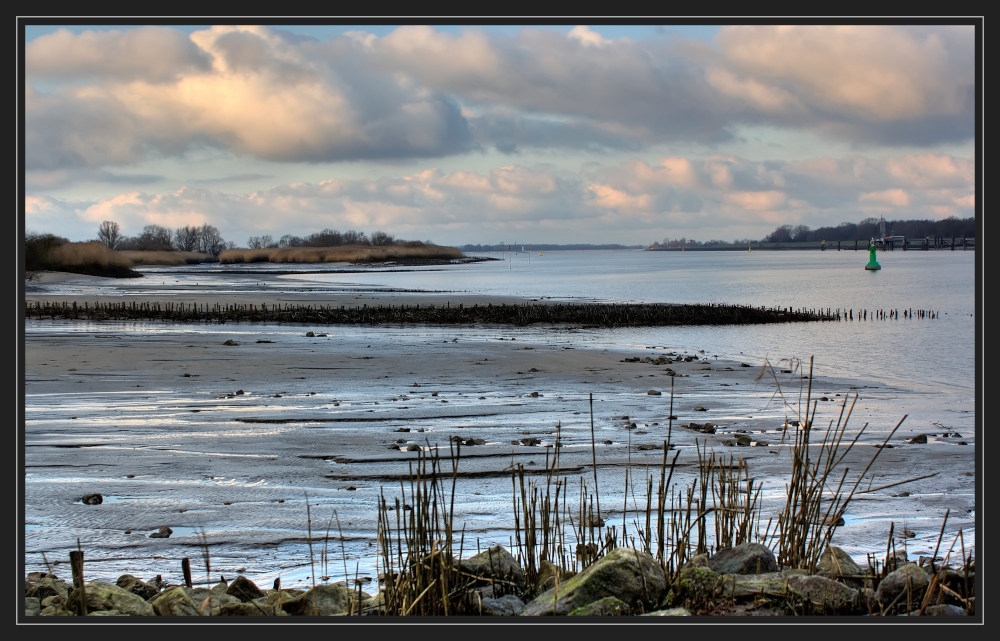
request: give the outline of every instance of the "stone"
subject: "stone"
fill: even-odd
[[[355,592],[343,586],[334,584],[325,584],[316,586],[302,594],[282,604],[281,608],[291,616],[325,616],[349,614],[351,605],[358,598]]]
[[[578,608],[569,612],[567,616],[627,616],[632,614],[628,604],[613,596],[608,596]]]
[[[182,586],[176,586],[160,593],[149,602],[154,610],[156,615],[163,616],[201,616],[198,607],[191,598]]]
[[[772,551],[767,547],[761,544],[751,542],[738,545],[732,548],[722,550],[711,556],[708,560],[708,566],[718,574],[755,574],[778,571],[776,561]]]
[[[459,567],[461,571],[477,577],[491,581],[497,580],[511,583],[518,588],[524,587],[524,576],[523,571],[516,559],[503,546],[497,545],[460,562]]]
[[[887,608],[897,602],[905,611],[915,604],[919,604],[929,583],[929,578],[925,570],[913,563],[907,563],[889,574],[879,583],[875,593],[875,598],[880,607]]]
[[[662,567],[650,554],[630,548],[615,548],[577,574],[559,584],[558,594],[554,588],[546,591],[527,604],[521,616],[546,615],[564,615],[586,605],[607,597],[616,597],[631,608],[650,609],[661,600],[667,589],[667,579]]]
[[[242,575],[238,575],[226,589],[225,593],[236,598],[245,603],[265,596],[265,594],[254,582]]]
[[[525,607],[524,600],[513,594],[509,594],[498,597],[481,596],[479,600],[479,614],[487,616],[516,616],[521,614]]]
[[[155,614],[153,606],[140,596],[111,583],[99,581],[92,581],[85,586],[85,601],[88,614],[92,612],[113,610],[129,616],[151,616]],[[79,613],[79,591],[75,589],[70,592],[67,601],[67,609]]]
[[[816,574],[831,579],[839,579],[851,586],[861,588],[865,582],[861,577],[866,573],[844,550],[836,546],[828,545],[821,555],[816,567]]]
[[[145,582],[138,578],[130,574],[123,574],[116,580],[116,585],[148,601],[159,594],[159,589],[155,586]]]

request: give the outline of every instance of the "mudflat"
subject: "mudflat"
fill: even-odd
[[[646,478],[657,478],[665,460],[676,464],[671,483],[681,489],[693,482],[701,461],[745,462],[760,492],[761,533],[784,507],[792,435],[808,400],[815,405],[818,429],[847,422],[845,444],[868,425],[843,462],[846,488],[858,486],[833,541],[862,561],[867,553],[884,555],[890,530],[912,557],[933,554],[947,513],[943,547],[975,546],[975,435],[913,433],[904,421],[905,406],[888,416],[865,408],[885,392],[866,380],[809,377],[808,364],[729,361],[714,357],[710,345],[609,345],[580,327],[305,326],[301,325],[28,322],[25,335],[25,520],[26,570],[44,570],[46,562],[68,564],[68,552],[79,544],[86,552],[88,579],[114,580],[122,573],[180,581],[181,559],[189,556],[196,575],[206,571],[203,555],[208,550],[212,576],[244,574],[262,586],[281,576],[283,585],[308,584],[312,577],[377,576],[378,505],[407,500],[408,478],[420,456],[438,455],[455,487],[455,523],[469,555],[494,544],[513,546],[513,472],[519,468],[540,485],[555,456],[566,482],[567,501],[576,505],[582,492],[598,495],[607,525],[634,532],[644,521]],[[430,293],[214,293],[209,288],[173,301],[229,304],[484,304],[518,299]],[[94,301],[27,288],[25,299]],[[102,503],[88,506],[81,497],[100,492]],[[40,285],[74,277],[42,274]],[[164,525],[172,530],[170,538],[150,538]],[[161,300],[152,286],[145,300]]]

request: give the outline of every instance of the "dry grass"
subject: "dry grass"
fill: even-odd
[[[404,245],[377,246],[352,245],[333,247],[306,247],[259,249],[236,249],[223,251],[219,256],[219,261],[223,263],[248,263],[261,262],[284,263],[385,262],[407,260],[451,259],[464,258],[464,254],[456,248],[433,245],[408,246]]]
[[[67,267],[78,266],[94,266],[102,268],[117,267],[127,268],[132,266],[132,262],[120,253],[114,251],[98,241],[90,241],[88,242],[66,243],[52,249],[47,256],[48,261],[55,266]]]
[[[149,251],[127,250],[116,252],[127,259],[131,265],[181,265],[207,263],[215,260],[210,254],[198,252],[172,251]]]

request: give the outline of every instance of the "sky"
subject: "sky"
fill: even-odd
[[[251,236],[305,236],[326,229],[386,232],[402,240],[428,240],[441,245],[563,243],[647,245],[664,239],[725,240],[760,239],[782,225],[828,227],[872,218],[933,220],[975,217],[980,74],[975,20],[814,22],[746,20],[724,24],[682,24],[653,19],[490,23],[484,19],[323,24],[316,18],[292,24],[254,20],[105,20],[21,18],[20,87],[24,229],[80,241],[95,239],[102,221],[116,221],[124,235],[139,235],[144,226],[214,225],[225,239],[246,247]]]

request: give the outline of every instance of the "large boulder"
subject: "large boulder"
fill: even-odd
[[[202,616],[198,606],[191,598],[183,586],[177,586],[168,589],[162,592],[149,601],[150,604],[153,608],[156,614],[160,616]]]
[[[629,605],[616,597],[612,596],[608,596],[591,603],[587,604],[568,613],[569,616],[628,616],[632,614]]]
[[[157,595],[160,591],[157,587],[138,578],[130,574],[123,574],[117,579],[116,584],[120,587],[148,601]]]
[[[716,600],[722,593],[726,585],[721,575],[704,565],[688,563],[682,568],[671,586],[663,605],[667,607],[682,608],[692,611],[699,611]]]
[[[329,616],[350,614],[352,605],[359,599],[366,599],[371,597],[361,592],[361,595],[343,586],[335,584],[323,584],[314,587],[302,594],[282,604],[281,608],[290,615],[297,616]]]
[[[155,616],[154,608],[142,597],[111,583],[99,581],[92,581],[85,586],[85,598],[87,613],[102,611],[116,611],[124,615],[135,616]],[[66,605],[69,610],[79,614],[79,589],[73,589],[69,594]]]
[[[35,597],[43,601],[46,597],[53,596],[60,596],[64,601],[67,597],[73,586],[51,574],[40,573],[41,576],[29,576],[26,586],[25,596]]]
[[[264,603],[250,602],[244,602],[234,599],[234,601],[223,604],[216,608],[212,608],[211,616],[288,616],[288,614],[278,607]]]
[[[503,546],[497,545],[459,562],[459,568],[462,572],[485,580],[484,583],[500,582],[509,584],[518,589],[522,588],[524,583],[524,576],[522,568],[515,558]]]
[[[724,549],[711,556],[708,560],[709,567],[718,574],[757,574],[777,571],[777,564],[772,551],[767,547],[758,543],[743,543],[732,548]]]
[[[815,575],[841,581],[853,587],[863,587],[865,583],[865,571],[853,561],[849,554],[839,547],[830,545],[823,552],[817,564]]]
[[[225,589],[226,594],[236,597],[242,602],[248,602],[265,596],[265,594],[254,582],[242,575],[238,575]]]
[[[487,596],[484,594],[479,599],[479,614],[489,616],[516,616],[521,614],[525,608],[525,604],[523,600],[514,594],[508,594],[498,597]]]
[[[803,608],[805,613],[810,614],[840,615],[845,614],[867,614],[867,609],[863,595],[858,589],[852,588],[832,579],[816,575],[809,576],[801,575],[792,575],[787,578],[787,594]]]
[[[577,609],[605,598],[613,596],[627,604],[630,609],[651,610],[662,598],[667,588],[667,578],[661,566],[650,554],[637,550],[623,547],[614,549],[579,573],[538,596],[525,607],[522,616],[548,615],[565,615]]]
[[[919,605],[930,582],[926,571],[913,563],[907,563],[889,574],[880,582],[875,592],[875,599],[882,608],[888,608],[896,604],[901,611],[908,611],[913,608],[914,604]]]

